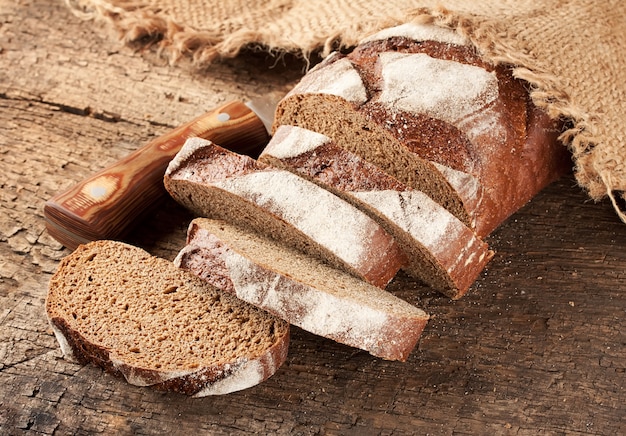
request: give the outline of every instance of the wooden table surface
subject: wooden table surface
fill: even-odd
[[[388,435],[395,434],[595,434],[608,435],[625,434],[626,295],[626,225],[619,221],[608,202],[592,203],[570,175],[548,187],[487,239],[497,254],[466,297],[454,303],[403,277],[394,281],[392,291],[434,315],[417,348],[406,363],[388,362],[293,328],[291,352],[286,364],[268,381],[256,387],[226,396],[194,399],[130,385],[91,366],[84,367],[64,360],[43,313],[47,284],[60,259],[70,253],[46,233],[42,212],[43,201],[162,133],[229,99],[254,97],[274,89],[288,89],[302,74],[303,64],[292,59],[283,60],[248,54],[199,71],[184,65],[172,67],[152,52],[139,52],[121,45],[105,26],[73,17],[61,0],[0,0],[0,283],[0,434],[303,434]],[[172,259],[181,246],[190,216],[170,200],[127,239],[159,256]]]

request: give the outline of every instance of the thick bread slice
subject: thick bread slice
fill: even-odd
[[[286,359],[289,340],[289,324],[210,285],[189,272],[181,270],[169,261],[152,256],[140,248],[114,241],[97,241],[79,247],[61,262],[50,282],[46,303],[47,316],[64,355],[83,364],[91,362],[116,375],[125,377],[128,383],[197,396],[223,394],[251,387],[273,375]]]
[[[383,289],[406,261],[404,254],[392,237],[374,220],[350,204],[315,184],[287,171],[270,167],[249,157],[234,153],[203,139],[193,138],[187,141],[179,153],[171,162],[164,177],[165,186],[174,199],[200,216],[221,219],[254,229],[315,256]]]
[[[180,252],[175,261],[180,267],[188,269],[209,282],[233,293],[243,300],[262,308],[308,331],[350,346],[365,350],[375,356],[390,360],[404,361],[415,346],[428,319],[425,312],[389,293],[275,241],[225,222],[198,218],[191,223],[188,233],[188,245]]]
[[[374,35],[347,54],[334,53],[305,75],[300,83],[278,105],[274,126],[295,125],[329,136],[339,145],[380,167],[408,186],[422,191],[447,208],[481,237],[488,234],[545,186],[567,171],[571,165],[566,148],[557,141],[560,123],[551,120],[531,102],[523,82],[514,78],[508,65],[489,65],[461,38],[434,26],[409,24]]]
[[[447,210],[422,192],[409,188],[374,165],[338,146],[327,136],[295,126],[280,126],[258,160],[293,171],[342,197],[373,217],[395,238],[407,255],[407,264],[403,270],[454,299],[458,299],[466,292],[493,255],[486,244],[470,229]]]

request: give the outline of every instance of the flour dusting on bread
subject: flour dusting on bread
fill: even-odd
[[[327,94],[339,96],[352,103],[357,104],[361,104],[367,101],[367,93],[365,87],[359,74],[352,64],[348,59],[343,58],[332,62],[325,62],[326,68],[318,68],[319,65],[302,78],[302,79],[290,93],[314,93]]]
[[[387,190],[379,191],[354,192],[353,195],[372,205],[389,217],[404,230],[410,233],[424,245],[434,250],[438,248],[447,249],[447,238],[452,236],[449,231],[449,226],[454,217],[448,213],[442,213],[442,208],[422,193],[418,191],[396,191]]]
[[[263,153],[268,153],[279,158],[291,158],[300,156],[312,152],[330,141],[329,137],[323,134],[300,128],[293,126],[280,126],[273,135],[273,138],[265,148]]]
[[[385,52],[378,55],[381,66],[382,90],[377,100],[385,104],[391,111],[401,110],[416,114],[424,114],[454,124],[492,102],[498,97],[498,80],[495,74],[478,67],[457,62],[433,58],[425,54],[409,54],[390,52]]]
[[[260,383],[265,379],[265,367],[261,362],[257,361],[244,360],[237,363],[234,368],[228,367],[225,369],[229,372],[228,376],[212,384],[208,385],[194,396],[201,397],[211,395],[222,395],[242,390]],[[268,366],[273,374],[277,369],[274,363]]]
[[[387,324],[387,316],[381,311],[365,305],[356,306],[354,298],[347,299],[338,288],[335,294],[321,291],[317,288],[297,281],[291,282],[283,275],[256,264],[252,260],[231,251],[225,259],[238,297],[267,309],[305,330],[331,338],[350,345],[368,349],[372,340],[381,340],[376,334]],[[286,270],[283,274],[290,273]]]
[[[311,192],[319,190],[314,185],[286,171],[271,170],[253,173],[235,178],[229,178],[217,183],[216,186],[229,191],[233,191],[245,198],[254,199],[255,203],[270,211],[286,218],[289,222],[297,223],[298,228],[350,264],[359,265],[367,255],[361,240],[370,240],[378,228],[366,215],[360,213],[345,203],[340,201],[329,192],[321,191],[315,196]]]

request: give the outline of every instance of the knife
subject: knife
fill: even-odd
[[[163,177],[167,166],[189,137],[201,137],[236,152],[257,157],[267,143],[276,105],[282,95],[276,93],[245,103],[238,101],[229,102],[194,119],[151,141],[126,157],[51,198],[44,204],[44,216],[48,233],[71,251],[79,245],[93,240],[122,238],[133,226],[153,210],[166,193],[163,183]]]

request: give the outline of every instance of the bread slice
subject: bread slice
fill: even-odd
[[[383,359],[404,361],[415,346],[428,319],[427,314],[420,309],[382,290],[313,258],[270,239],[222,221],[198,218],[191,223],[188,233],[188,245],[180,252],[175,261],[177,265],[193,272],[210,283],[236,294],[240,298],[272,313],[307,331],[368,352]]]
[[[46,302],[46,311],[51,326],[65,356],[84,364],[91,362],[118,376],[123,376],[131,384],[192,395],[197,397],[229,393],[254,386],[274,374],[286,359],[289,341],[289,324],[210,285],[189,272],[181,270],[166,260],[152,256],[140,248],[114,241],[96,241],[79,247],[62,261],[50,281]]]
[[[409,188],[377,167],[354,154],[338,146],[327,136],[295,126],[280,126],[259,158],[262,162],[293,171],[342,197],[374,218],[391,234],[407,254],[407,263],[403,269],[410,275],[419,279],[453,299],[457,299],[464,295],[493,255],[486,244],[470,229],[447,210],[422,192]]]
[[[392,237],[374,220],[345,201],[313,183],[284,170],[269,167],[247,156],[236,154],[206,140],[194,138],[187,141],[179,153],[171,162],[164,177],[165,186],[174,199],[200,216],[225,220],[256,230],[317,257],[383,289],[395,275],[406,261],[404,254]]]
[[[298,126],[330,136],[338,145],[378,166],[408,186],[423,192],[445,207],[481,237],[488,235],[504,220],[528,201],[541,189],[571,168],[566,148],[557,142],[560,123],[550,119],[530,101],[524,82],[513,77],[511,68],[506,65],[492,65],[484,61],[464,39],[432,25],[406,24],[374,35],[346,54],[332,54],[303,77],[301,81],[277,106],[274,130],[282,125]]]

